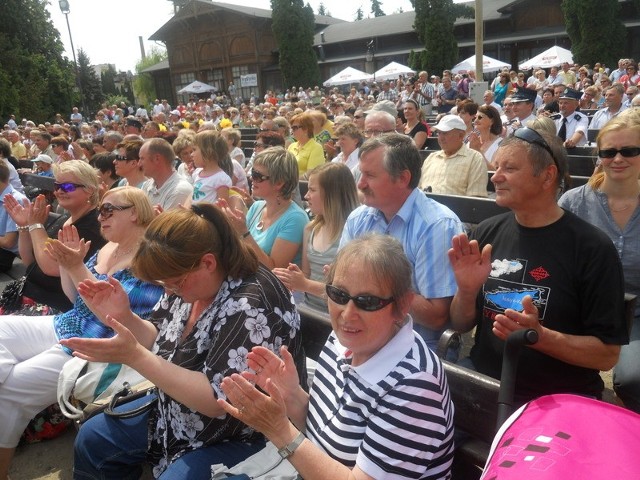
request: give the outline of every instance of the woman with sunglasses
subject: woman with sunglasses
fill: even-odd
[[[326,292],[333,331],[323,348],[309,394],[299,383],[292,357],[285,348],[280,349],[281,358],[265,347],[254,347],[248,357],[249,371],[228,376],[220,384],[227,398],[217,400],[225,411],[264,434],[287,458],[300,475],[307,480],[345,478],[449,478],[453,452],[453,408],[443,367],[438,358],[412,329],[413,321],[408,313],[413,295],[411,284],[411,267],[399,242],[388,235],[371,234],[351,241],[338,254],[327,276]]]
[[[211,464],[241,461],[264,446],[264,439],[258,432],[229,416],[216,403],[216,398],[225,398],[219,386],[224,376],[247,370],[246,354],[256,345],[263,345],[277,351],[282,344],[288,346],[305,381],[304,358],[300,341],[300,320],[288,291],[267,268],[259,264],[255,255],[235,232],[223,214],[214,205],[194,204],[190,209],[174,209],[161,214],[149,225],[133,261],[133,271],[137,277],[163,286],[166,293],[157,304],[149,320],[133,313],[129,307],[127,298],[117,280],[82,282],[78,288],[89,307],[119,335],[108,339],[75,338],[61,341],[64,346],[71,348],[82,358],[128,364],[158,386],[158,401],[150,412],[129,421],[99,415],[85,422],[76,438],[74,474],[79,478],[138,478],[143,464],[151,460],[154,477],[166,479],[209,479]]]
[[[321,164],[325,162],[323,146],[314,139],[314,124],[312,117],[309,113],[300,113],[293,116],[290,121],[292,134],[296,141],[288,147],[288,151],[292,153],[297,161],[300,178],[305,178],[306,173]]]
[[[99,210],[101,232],[107,243],[85,263],[84,259],[89,250],[90,243],[81,238],[76,227],[70,224],[63,227],[58,234],[58,240],[51,240],[44,245],[45,254],[59,265],[62,286],[73,307],[64,313],[53,316],[27,317],[12,315],[0,316],[0,421],[3,426],[0,430],[0,478],[6,478],[13,451],[30,419],[44,408],[56,402],[58,376],[65,363],[72,358],[72,350],[66,347],[60,348],[59,340],[72,337],[103,338],[114,336],[114,332],[90,311],[75,287],[82,281],[114,279],[120,283],[133,311],[142,316],[150,315],[162,292],[161,288],[135,278],[130,271],[130,265],[147,226],[155,216],[148,198],[142,190],[132,187],[120,187],[106,192]]]
[[[482,153],[488,168],[491,170],[495,168],[493,164],[493,156],[502,140],[501,134],[503,130],[501,116],[497,109],[491,106],[486,105],[482,105],[478,107],[476,116],[474,122],[475,131],[469,135],[469,147]]]
[[[640,112],[631,108],[611,120],[600,130],[597,140],[599,163],[597,170],[586,185],[566,192],[560,199],[559,204],[604,231],[616,246],[623,266],[626,292],[640,296],[640,204]],[[640,301],[636,306],[629,345],[622,345],[619,360],[614,370],[613,382],[615,391],[627,407],[640,414]]]
[[[114,162],[116,174],[123,179],[118,184],[118,186],[133,186],[141,188],[147,180],[143,173],[142,167],[139,154],[141,148],[143,144],[143,140],[128,140],[120,143],[116,146],[118,152]]]
[[[104,245],[104,240],[100,235],[100,227],[97,217],[97,206],[99,201],[100,187],[99,180],[94,168],[84,161],[78,160],[71,160],[54,166],[55,186],[55,196],[59,206],[66,212],[53,222],[48,222],[50,207],[43,195],[39,195],[34,202],[17,203],[13,198],[5,197],[5,208],[18,227],[19,233],[19,251],[23,262],[27,267],[27,272],[23,287],[20,292],[20,297],[13,300],[10,306],[5,305],[0,311],[1,314],[18,313],[22,315],[44,315],[67,311],[72,308],[72,304],[64,294],[60,281],[59,264],[45,253],[44,246],[52,238],[57,238],[58,232],[63,226],[75,226],[81,238],[91,242],[85,261]]]
[[[337,253],[343,228],[350,213],[359,205],[356,185],[350,169],[343,163],[331,162],[315,168],[309,175],[308,190],[305,199],[313,216],[312,221],[305,227],[303,240],[302,261],[301,267],[291,263],[287,268],[276,268],[272,271],[291,291],[304,292],[305,301],[314,308],[327,311],[327,303],[325,298],[324,267],[332,263]]]
[[[298,186],[298,164],[292,154],[280,147],[271,147],[256,156],[251,172],[253,196],[260,199],[253,204],[245,215],[241,210],[231,208],[224,200],[218,203],[231,222],[234,228],[248,246],[254,251],[259,261],[271,269],[276,267],[285,268],[291,263],[300,264],[304,229],[309,220],[307,214],[291,199]]]

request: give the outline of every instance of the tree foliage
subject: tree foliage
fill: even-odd
[[[588,63],[603,62],[608,65],[616,65],[619,58],[625,56],[625,40],[626,32],[624,26],[619,19],[620,7],[618,0],[563,0],[561,6],[565,19],[567,32],[571,41],[571,49],[574,61],[581,64]]]
[[[139,104],[147,104],[157,97],[153,77],[148,73],[142,73],[142,71],[162,61],[167,59],[167,52],[154,46],[149,54],[138,62],[135,67],[137,74],[134,79],[133,84],[133,93]]]
[[[371,9],[371,13],[375,16],[373,17],[378,17],[385,16],[385,14],[383,10],[382,9],[382,4],[383,3],[378,0],[372,0]]]
[[[461,4],[454,4],[452,0],[412,0],[412,4],[415,10],[414,28],[420,41],[424,44],[425,49],[420,52],[412,52],[409,58],[410,66],[418,71],[424,69],[437,72],[450,68],[458,62],[458,46],[454,34],[454,21],[459,17],[474,18],[474,12],[472,8]]]
[[[325,6],[321,1],[318,7],[318,15],[322,15],[322,16],[326,15],[326,10]]]
[[[97,74],[91,64],[89,57],[83,49],[78,50],[78,75],[81,83],[77,86],[82,88],[82,93],[84,100],[83,107],[87,108],[89,112],[83,112],[83,116],[89,116],[99,110],[104,99],[104,95],[102,91],[102,86]]]
[[[18,119],[23,117],[39,121],[51,120],[57,112],[66,115],[70,110],[72,101],[74,80],[73,65],[63,57],[64,48],[60,38],[60,34],[51,23],[50,16],[46,9],[46,2],[42,0],[2,0],[2,28],[0,32],[0,118],[5,119],[11,114],[15,114]]]
[[[312,8],[308,5],[303,5],[303,0],[271,0],[272,14],[272,29],[279,48],[279,65],[285,86],[306,86],[318,84],[320,80],[320,74],[316,55],[313,49],[313,42],[315,23],[315,19]]]
[[[109,64],[106,70],[101,72],[101,79],[102,91],[105,96],[115,95],[120,92],[118,92],[115,82],[115,78],[117,73],[113,65]]]
[[[364,17],[362,6],[361,6],[357,9],[356,14],[356,16],[355,21],[359,21],[363,19]]]

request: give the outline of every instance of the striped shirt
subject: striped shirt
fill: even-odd
[[[453,407],[443,367],[439,360],[412,329],[413,323],[411,319],[384,347],[362,365],[352,368],[350,354],[332,333],[321,352],[311,391],[307,421],[307,437],[334,459],[351,468],[356,465],[369,476],[382,479],[449,479],[454,448],[453,439]]]

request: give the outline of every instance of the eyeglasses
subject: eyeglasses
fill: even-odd
[[[257,142],[254,142],[254,148],[265,148],[266,146],[266,144]]]
[[[253,182],[258,183],[260,183],[266,180],[270,179],[270,176],[266,175],[263,174],[253,169],[252,169],[250,173],[251,178]]]
[[[541,147],[547,151],[553,159],[554,163],[559,170],[560,168],[555,156],[552,151],[549,145],[539,133],[533,129],[525,127],[515,130],[513,135],[517,138],[525,141],[528,143],[537,145]]]
[[[294,131],[299,130],[297,129],[301,129],[304,127],[297,125],[292,125],[291,128]]]
[[[326,289],[327,296],[334,302],[339,305],[346,305],[351,299],[357,308],[369,312],[377,311],[385,307],[394,301],[394,297],[386,298],[386,299],[371,295],[363,295],[351,296],[345,291],[327,283]]]
[[[118,161],[134,161],[138,159],[131,159],[125,156],[121,155],[116,155],[115,160]]]
[[[393,132],[393,130],[364,130],[364,132],[365,136],[369,137],[371,136],[375,137],[384,134]]]
[[[86,186],[85,185],[73,183],[71,182],[64,182],[62,183],[54,182],[54,191],[61,190],[65,193],[70,193],[75,191],[79,188],[83,188]]]
[[[176,282],[166,282],[162,280],[154,280],[153,284],[154,283],[162,287],[168,292],[174,294],[178,294],[180,290],[184,287],[189,275],[195,271],[197,266],[201,263],[201,259],[198,259],[180,279]]]
[[[114,205],[110,203],[103,203],[98,209],[98,213],[103,219],[107,219],[114,215],[114,211],[122,211],[133,207],[133,205],[123,206]]]
[[[604,149],[598,150],[597,155],[599,158],[606,159],[613,159],[619,153],[622,157],[627,158],[631,158],[640,155],[640,147],[624,147],[618,150],[613,148],[609,149]]]

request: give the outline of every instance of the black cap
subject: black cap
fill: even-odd
[[[536,90],[525,88],[519,88],[511,97],[511,103],[524,102],[535,102],[537,95]]]
[[[570,99],[578,101],[582,98],[582,93],[574,89],[568,88],[566,88],[563,93],[559,96],[559,99]]]

